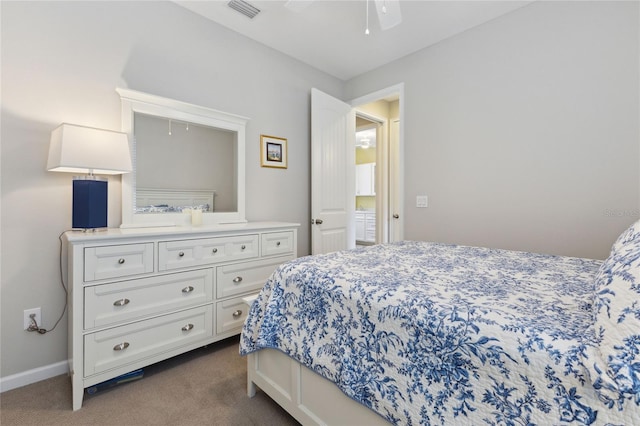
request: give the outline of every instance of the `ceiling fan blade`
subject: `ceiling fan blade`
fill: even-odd
[[[298,12],[308,7],[309,5],[315,1],[316,0],[289,0],[285,3],[285,7],[295,12]]]
[[[402,19],[399,0],[374,0],[379,21],[381,29],[386,30],[392,28],[397,25],[401,23]]]

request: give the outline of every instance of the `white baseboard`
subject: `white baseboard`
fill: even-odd
[[[21,387],[69,372],[67,361],[62,361],[57,363],[37,368],[5,377],[0,378],[0,393]]]

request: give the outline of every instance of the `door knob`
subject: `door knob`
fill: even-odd
[[[319,225],[323,223],[323,220],[321,219],[317,219],[314,221],[316,222],[314,223]]]
[[[397,214],[393,214],[393,218],[396,219],[400,218],[399,217],[399,215]]]

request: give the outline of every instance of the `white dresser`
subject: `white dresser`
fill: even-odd
[[[240,333],[248,309],[241,298],[257,293],[277,266],[297,256],[297,223],[255,222],[251,223],[192,227],[112,229],[90,233],[70,231],[63,235],[66,248],[63,252],[68,263],[67,282],[69,294],[68,351],[74,410],[81,409],[85,388],[179,354]]]

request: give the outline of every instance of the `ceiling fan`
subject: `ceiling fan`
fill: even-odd
[[[381,29],[386,30],[392,28],[401,23],[402,19],[400,8],[400,0],[372,0],[375,4],[377,14]],[[288,0],[285,4],[286,7],[297,12],[305,8],[316,0]],[[369,27],[368,23],[369,13],[369,0],[366,0],[366,25],[365,34],[369,34]]]

